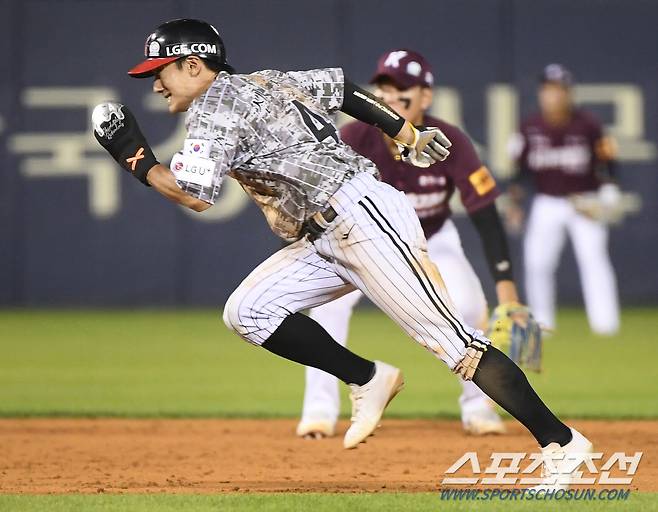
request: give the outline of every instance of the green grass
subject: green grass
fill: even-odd
[[[194,416],[293,417],[298,414],[302,395],[303,369],[243,342],[226,330],[217,311],[0,311],[0,416],[98,415],[121,416]],[[530,376],[543,398],[562,415],[573,417],[658,417],[658,403],[653,396],[658,373],[655,363],[658,352],[658,309],[634,309],[623,312],[623,333],[609,340],[590,335],[582,311],[568,309],[560,313],[560,331],[545,344],[545,374]],[[130,511],[144,512],[189,511],[313,510],[317,512],[338,510],[453,511],[541,511],[658,510],[658,494],[634,492],[627,501],[442,501],[437,493],[317,494],[143,495],[70,495],[30,496],[0,495],[0,511]],[[374,311],[358,311],[352,325],[352,347],[364,356],[386,360],[405,369],[408,389],[390,406],[391,417],[457,417],[458,382],[439,361],[409,340],[384,316]]]
[[[488,512],[509,511],[589,511],[638,510],[649,512],[658,510],[658,494],[634,492],[624,501],[531,501],[513,502],[500,500],[486,501],[442,501],[436,493],[402,494],[383,493],[373,494],[251,494],[217,495],[122,495],[88,496],[74,495],[42,496],[0,496],[0,510],[16,512],[38,510],[47,510],[51,512],[77,511],[94,512],[127,511],[143,512],[192,511],[197,512],[214,511],[257,511],[262,512],[282,510],[295,511],[333,512],[342,509],[352,512],[381,510],[390,511],[440,511],[459,512],[484,511]]]
[[[20,311],[0,310],[0,416],[144,416],[293,417],[299,413],[303,388],[303,368],[241,341],[224,327],[218,311]],[[655,385],[658,380],[658,309],[630,309],[623,312],[623,330],[617,338],[600,338],[590,334],[582,310],[562,310],[559,319],[560,331],[545,343],[545,373],[529,377],[550,406],[563,416],[587,418],[657,418],[658,414]],[[364,356],[381,359],[404,368],[408,387],[388,410],[391,417],[458,417],[458,382],[442,363],[411,341],[385,316],[375,311],[359,310],[352,324],[351,348]],[[344,400],[345,413],[349,404]]]

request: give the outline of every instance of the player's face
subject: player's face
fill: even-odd
[[[542,113],[550,115],[551,114],[564,112],[570,109],[571,102],[571,95],[569,89],[558,83],[547,82],[540,86],[538,96],[539,103]]]
[[[183,66],[178,66],[176,62],[169,63],[158,70],[154,76],[153,90],[156,94],[160,94],[166,99],[170,113],[182,112],[186,111],[199,92],[199,83],[194,74],[190,72],[187,61],[183,61]]]
[[[432,99],[432,90],[426,87],[416,86],[403,90],[398,88],[392,83],[378,83],[375,95],[389,105],[407,120],[415,124],[422,123],[424,111],[431,105]]]

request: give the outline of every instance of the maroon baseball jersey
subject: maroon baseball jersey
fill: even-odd
[[[522,122],[519,143],[516,154],[522,172],[529,172],[534,182],[537,192],[554,196],[566,196],[572,194],[596,190],[600,184],[597,169],[599,164],[610,156],[611,151],[606,149],[606,140],[603,136],[601,124],[589,113],[575,109],[568,124],[557,127],[547,124],[540,114],[533,115]]]
[[[401,161],[392,141],[378,129],[362,122],[353,122],[343,127],[340,131],[341,139],[359,153],[375,163],[381,172],[382,180],[405,193],[415,209],[427,238],[437,232],[451,214],[449,202],[456,188],[460,191],[462,202],[469,213],[473,212],[492,203],[499,194],[495,181],[485,166],[481,162],[469,138],[458,128],[436,118],[424,116],[424,125],[439,127],[452,143],[449,157],[443,162],[438,162],[425,169],[416,167]]]

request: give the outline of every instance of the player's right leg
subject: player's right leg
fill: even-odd
[[[428,252],[430,258],[439,268],[451,298],[467,324],[486,331],[488,317],[486,299],[480,281],[464,253],[458,231],[452,221],[447,220],[443,227],[435,234],[427,240]],[[468,433],[473,435],[500,434],[505,432],[505,425],[495,410],[493,403],[487,395],[471,381],[460,379],[462,391],[459,401],[463,428]]]
[[[343,296],[354,290],[354,286],[336,273],[332,264],[318,255],[306,239],[302,239],[284,247],[272,255],[254,269],[230,296],[225,306],[223,318],[226,325],[252,344],[261,345],[267,342],[287,318],[301,311],[321,305]],[[341,350],[345,349],[333,341]]]
[[[302,415],[297,428],[297,436],[314,439],[333,436],[340,411],[340,401],[338,381],[334,376],[316,368],[306,366],[305,373],[305,389]],[[353,308],[362,296],[361,292],[356,290],[339,298],[310,310],[308,316],[319,323],[341,346],[346,346],[348,337],[349,323]]]
[[[570,217],[570,206],[567,199],[554,197],[538,194],[534,199],[528,220],[524,242],[524,262],[526,293],[528,301],[528,305],[537,321],[542,325],[550,329],[555,328],[556,287],[555,274],[566,238],[566,227]]]

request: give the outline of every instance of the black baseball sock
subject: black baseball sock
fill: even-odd
[[[545,447],[552,442],[556,442],[563,446],[569,442],[572,437],[570,429],[557,418],[542,401],[531,386],[522,370],[509,358],[493,346],[489,346],[487,350],[483,355],[473,378],[473,382],[484,391],[487,395],[519,421],[531,432],[541,446]]]
[[[315,367],[333,375],[347,384],[363,385],[373,377],[375,368],[374,363],[358,356],[336,342],[319,323],[299,312],[286,317],[282,323],[275,331],[261,346],[267,350],[289,360],[305,365]]]

